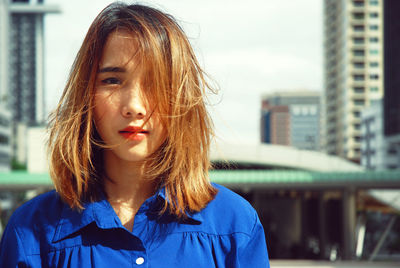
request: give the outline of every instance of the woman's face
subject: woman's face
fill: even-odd
[[[127,161],[139,161],[143,160],[158,149],[166,137],[165,131],[160,121],[159,117],[154,110],[156,104],[150,103],[146,95],[146,89],[142,87],[140,80],[142,75],[139,61],[139,57],[135,55],[137,48],[135,41],[131,34],[126,31],[115,31],[109,35],[103,51],[96,79],[96,84],[94,102],[94,119],[96,128],[105,144],[111,146],[111,149],[106,149],[105,153],[112,157]]]

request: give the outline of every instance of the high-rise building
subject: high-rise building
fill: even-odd
[[[400,45],[400,22],[398,13],[400,9],[400,1],[396,0],[385,0],[384,9],[384,21],[385,25],[384,34],[384,70],[385,76],[384,81],[385,85],[384,106],[384,132],[386,137],[391,144],[400,150],[400,49],[399,51]]]
[[[361,110],[369,106],[371,101],[382,99],[383,93],[383,0],[324,0],[324,101],[325,105],[324,112],[324,142],[324,149],[328,153],[340,156],[356,162],[360,162],[361,144]]]
[[[0,0],[0,99],[8,108],[11,112],[13,137],[20,136],[25,136],[25,134],[17,133],[20,125],[29,126],[44,124],[45,119],[44,82],[44,15],[50,13],[56,13],[60,12],[58,6],[44,4],[42,0]],[[17,151],[25,148],[18,148],[18,139],[12,139],[13,156]]]
[[[44,97],[44,14],[60,12],[57,6],[44,4],[42,0],[10,0],[7,7],[9,16],[8,29],[9,34],[8,38],[9,49],[9,85],[7,98],[11,107],[13,121],[24,123],[28,125],[42,124],[45,119],[44,107],[45,109]]]
[[[292,146],[300,149],[315,150],[320,150],[320,93],[313,91],[295,91],[291,92],[281,92],[273,94],[264,95],[262,100],[261,123],[261,142],[275,144]]]
[[[361,165],[372,170],[395,169],[400,169],[400,148],[391,145],[384,135],[384,123],[382,100],[374,100],[369,107],[364,109],[361,116],[362,120],[361,127],[362,136],[361,149]]]

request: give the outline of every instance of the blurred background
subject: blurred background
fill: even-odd
[[[256,0],[240,1],[206,0],[200,1],[156,0],[141,2],[173,15],[186,32],[203,67],[219,88],[218,94],[209,96],[209,110],[216,126],[216,137],[211,156],[215,167],[210,174],[212,181],[225,185],[245,197],[257,210],[264,227],[270,255],[274,265],[282,267],[328,265],[347,265],[375,267],[391,267],[400,265],[400,90],[400,18],[400,0]],[[12,212],[23,202],[52,188],[48,173],[45,149],[47,115],[55,107],[62,92],[75,56],[93,19],[111,1],[11,0],[0,0],[0,234]],[[295,260],[318,260],[291,263]]]

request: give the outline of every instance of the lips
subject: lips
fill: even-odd
[[[125,138],[130,140],[134,140],[139,141],[144,139],[149,132],[150,131],[145,130],[140,127],[130,126],[127,127],[121,130],[119,130],[119,134],[123,136]]]

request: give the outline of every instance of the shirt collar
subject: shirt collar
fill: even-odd
[[[185,212],[187,218],[194,220],[198,224],[202,222],[203,222],[203,218],[200,212],[195,212],[193,213],[189,212]],[[166,197],[166,193],[165,187],[161,187],[163,188],[160,188],[156,195],[160,197],[164,200],[167,200],[169,203],[168,197]]]
[[[67,204],[64,204],[60,219],[54,235],[52,242],[57,242],[76,232],[90,224],[95,222],[98,227],[103,229],[122,228],[124,227],[110,204],[104,195],[102,195],[101,200],[94,202],[89,202],[84,204],[84,209],[80,211],[75,209],[71,209]],[[147,199],[140,209],[150,210],[158,198],[162,198],[162,201],[167,200],[168,202],[165,191],[165,187],[161,187],[151,198]],[[200,212],[193,213],[187,212],[186,215],[189,221],[185,220],[184,223],[190,223],[192,219],[194,224],[199,224],[204,220]]]

